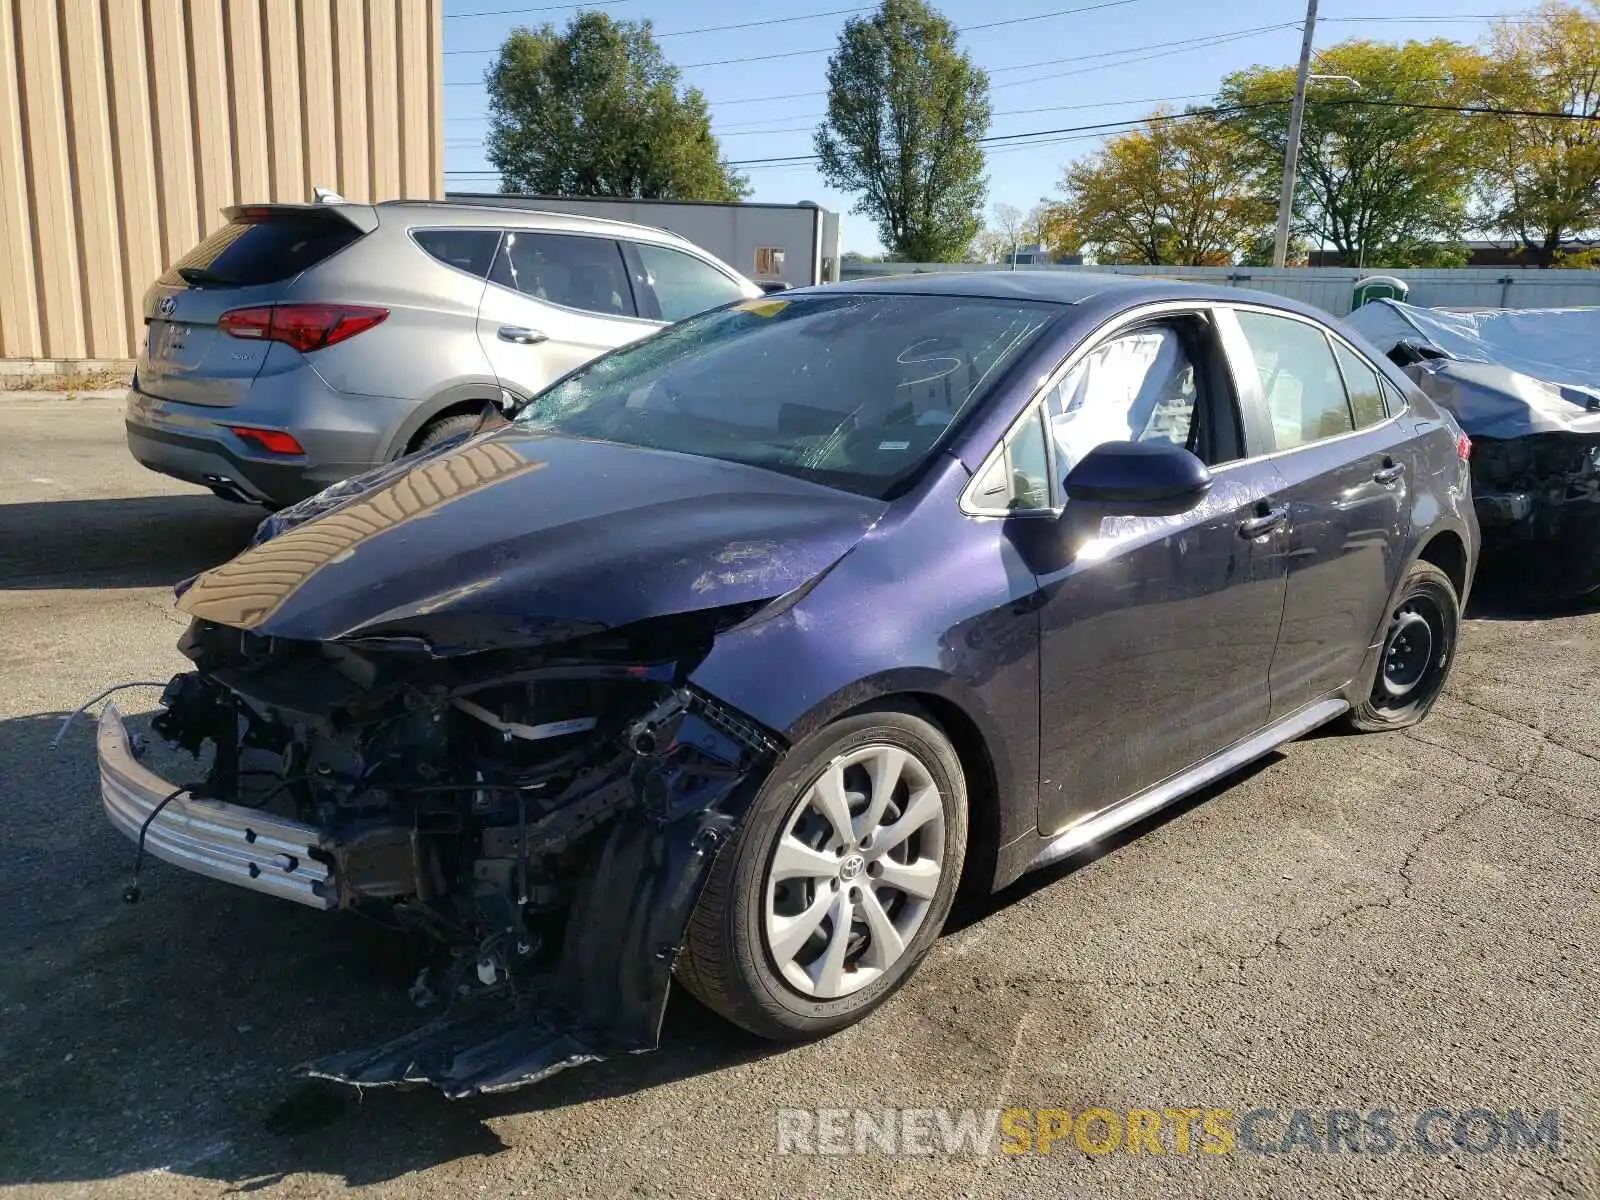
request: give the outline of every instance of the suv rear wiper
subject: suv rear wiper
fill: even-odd
[[[233,286],[235,281],[212,273],[203,268],[193,267],[180,267],[176,271],[185,282],[195,285],[218,285]]]

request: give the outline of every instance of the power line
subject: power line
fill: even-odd
[[[984,137],[978,141],[986,146],[1006,143],[1034,145],[1049,144],[1034,139],[1081,133],[1097,137],[1156,124],[1209,117],[1228,119],[1244,112],[1290,104],[1288,98],[1244,104],[1195,109],[1184,113],[1158,114],[1140,118]],[[1600,122],[1600,115],[1575,114],[1556,110],[1517,109],[1354,98],[1308,98],[1307,104],[1319,106],[1370,106],[1472,114],[1592,121]],[[729,165],[739,167],[816,161],[817,155],[799,155],[745,160],[730,160]]]
[[[996,117],[1047,112],[1090,110],[1139,104],[1154,104],[1207,98],[1213,96],[1213,92],[1151,98],[1133,98],[1081,104],[1045,106],[996,110],[991,115]],[[725,126],[715,131],[718,138],[795,132],[814,129],[816,124],[775,129],[744,129],[741,125]],[[820,120],[826,117],[826,112],[791,118],[771,118],[767,120]]]
[[[995,117],[1050,112],[1090,110],[1132,105],[1157,104],[1202,99],[1214,96],[1214,91],[1170,96],[1134,98],[1065,105],[1053,105],[997,110],[991,114]],[[714,132],[720,138],[753,134],[777,134],[815,129],[815,124],[776,129],[751,129],[747,127],[777,122],[800,120],[816,122],[826,117],[826,112],[784,116],[719,126]],[[487,122],[490,118],[487,114],[470,117],[448,118],[446,120]],[[459,139],[446,145],[483,145],[483,139]]]
[[[1509,18],[1499,14],[1464,14],[1456,16],[1417,15],[1413,16],[1358,16],[1327,18],[1319,18],[1319,22],[1324,24],[1337,23],[1436,23],[1442,24],[1455,23],[1475,23],[1491,20],[1509,20],[1520,22],[1528,18]]]
[[[1079,7],[956,27],[956,32],[965,33],[1075,15],[1146,2],[1146,0],[1100,0],[1100,2]],[[867,10],[861,7],[824,12],[675,31],[658,37],[675,37],[784,23]],[[783,59],[832,53],[838,48],[836,43],[829,47],[683,64],[678,64],[679,69],[687,69]],[[444,55],[481,55],[497,53],[500,47],[447,50]]]
[[[1451,105],[1416,102],[1357,98],[1327,98],[1307,101],[1323,106],[1362,106],[1396,108],[1449,112],[1467,115],[1483,115],[1600,122],[1600,114],[1574,113],[1556,110],[1538,110],[1469,105]]]
[[[987,69],[989,75],[1069,62],[1082,61],[1132,53],[1136,50],[1151,49],[1159,52],[1126,59],[1128,63],[1143,61],[1193,49],[1204,49],[1268,32],[1297,26],[1297,22],[1286,22],[1171,42],[1148,44],[1143,47],[1127,48],[1095,54]],[[738,98],[708,102],[708,107],[715,107],[824,96],[828,94],[825,89],[808,92]],[[1024,85],[1056,78],[1113,68],[1125,64],[1118,62],[1095,68],[1058,73],[1017,81],[992,85],[991,89]],[[1162,47],[1174,47],[1166,51]]]
[[[1287,105],[1289,100],[1283,99],[1230,106],[1218,106],[1181,113],[1156,115],[1133,119],[985,137],[979,142],[995,148],[986,152],[993,154],[1081,140],[1088,140],[1134,131],[1152,124],[1211,117],[1225,120],[1250,110]],[[1355,98],[1307,98],[1307,106],[1367,106],[1451,112],[1461,114],[1591,121],[1600,122],[1600,116],[1549,110],[1516,109]],[[801,166],[817,161],[815,154],[730,161],[728,165],[752,170]],[[444,173],[457,176],[499,176],[494,170],[457,170]]]
[[[574,3],[546,6],[524,7],[463,13],[445,13],[443,19],[466,19],[486,16],[525,15],[585,8],[613,7],[633,0],[587,0],[583,3]]]
[[[656,38],[679,37],[712,32],[718,32],[798,22],[826,17],[871,11],[877,6],[869,5],[781,17],[764,19],[655,34]]]
[[[1081,7],[957,27],[956,32],[963,33],[1079,14],[1145,2],[1145,0],[1101,0],[1101,2]],[[756,62],[833,53],[839,48],[836,44],[828,47],[693,63],[681,64],[681,69],[727,65],[749,62]]]
[[[788,16],[654,33],[657,39],[680,37],[776,25],[869,11],[874,6],[857,6]],[[496,53],[501,47],[495,47],[448,50],[444,51],[445,56],[458,55],[479,55]],[[619,3],[625,0],[614,0]]]
[[[1138,126],[1219,115],[1232,115],[1249,110],[1283,105],[1289,102],[1282,100],[1272,100],[1241,105],[1221,106],[1175,114],[1159,114],[1137,119],[1129,119],[1010,134],[987,136],[978,140],[980,144],[988,145],[1056,135],[1093,132],[1099,134],[1124,126]],[[737,167],[779,163],[816,161],[817,155],[798,155],[746,160],[730,160],[728,165]]]
[[[1295,21],[1278,23],[1166,42],[1149,43],[1139,46],[1032,62],[990,69],[987,73],[991,75],[1007,72],[1035,69],[1039,67],[1087,61],[1168,48],[1207,48],[1212,43],[1231,40],[1296,26]]]

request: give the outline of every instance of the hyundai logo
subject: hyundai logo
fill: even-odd
[[[175,312],[176,306],[176,301],[174,297],[169,296],[162,299],[158,305],[158,312],[163,316],[170,316]]]

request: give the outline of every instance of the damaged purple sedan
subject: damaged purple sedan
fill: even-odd
[[[247,551],[179,588],[192,669],[167,685],[153,731],[196,757],[196,781],[183,785],[152,773],[114,706],[100,720],[100,769],[106,813],[146,853],[195,872],[318,909],[362,909],[449,947],[442,1016],[389,1042],[313,1062],[310,1074],[358,1085],[432,1083],[454,1097],[515,1087],[579,1062],[655,1047],[672,979],[729,1020],[772,1040],[810,1038],[858,1021],[902,984],[939,934],[960,883],[984,892],[1069,855],[1333,718],[1376,731],[1422,719],[1451,666],[1478,543],[1461,431],[1392,365],[1309,309],[1247,293],[1086,274],[1020,272],[854,284],[735,303],[587,364],[537,397],[511,422],[347,483],[268,519]]]

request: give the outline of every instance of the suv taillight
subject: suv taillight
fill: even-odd
[[[233,309],[222,314],[217,321],[218,328],[236,338],[284,342],[303,353],[324,348],[349,339],[379,324],[387,318],[389,310],[373,306],[297,303],[290,303]]]
[[[1472,443],[1469,437],[1464,433],[1458,435],[1457,446],[1457,450],[1458,458],[1463,462],[1467,462],[1471,459],[1472,451]]]

